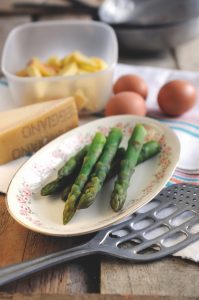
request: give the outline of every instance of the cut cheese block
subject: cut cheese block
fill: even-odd
[[[0,113],[0,164],[13,160],[32,152],[36,151],[51,140],[78,125],[78,114],[74,98],[70,97],[65,99],[55,100],[27,106],[3,112]]]

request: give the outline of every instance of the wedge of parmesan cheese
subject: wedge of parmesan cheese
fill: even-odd
[[[3,112],[0,112],[0,165],[25,155],[36,151],[50,141],[60,135],[77,126],[78,124],[78,114],[74,98],[70,97],[69,98],[44,102],[37,104],[30,105]]]

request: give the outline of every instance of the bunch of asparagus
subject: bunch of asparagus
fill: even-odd
[[[91,143],[82,148],[77,154],[70,158],[58,172],[57,178],[46,185],[42,188],[41,193],[42,196],[51,195],[61,192],[63,201],[66,201],[63,213],[63,223],[67,224],[74,215],[77,209],[81,209],[88,208],[94,201],[98,193],[102,188],[104,183],[114,177],[117,176],[112,194],[110,203],[113,210],[117,212],[117,211],[121,210],[126,200],[129,183],[132,175],[135,169],[135,166],[156,155],[160,150],[160,145],[155,141],[144,142],[147,132],[142,124],[137,124],[134,129],[128,143],[127,150],[119,146],[122,139],[122,130],[116,127],[111,129],[109,134],[106,138],[100,131],[96,133]]]

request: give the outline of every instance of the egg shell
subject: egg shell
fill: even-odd
[[[186,81],[182,80],[174,80],[165,84],[160,90],[158,94],[158,103],[162,111],[166,114],[172,116],[178,116],[184,113],[193,107],[196,102],[197,96],[197,92],[194,86],[190,83]]]
[[[146,115],[146,103],[144,99],[139,94],[132,92],[121,92],[112,97],[107,104],[105,110],[105,115],[107,116],[123,114],[131,114],[135,115],[144,116]]]
[[[133,75],[129,74],[127,75],[121,76],[115,83],[113,87],[113,92],[116,94],[121,92],[128,91],[134,92],[139,94],[145,99],[147,98],[148,92],[148,87],[145,81],[140,77],[136,75]]]

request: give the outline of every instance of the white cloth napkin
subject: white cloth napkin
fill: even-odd
[[[168,124],[177,134],[180,140],[182,148],[182,152],[178,166],[179,170],[174,174],[169,183],[170,184],[185,181],[199,185],[199,176],[197,172],[199,169],[199,98],[194,108],[180,118],[172,119],[165,118],[159,111],[157,103],[157,93],[161,86],[166,82],[173,79],[181,79],[188,80],[193,83],[199,92],[199,73],[172,70],[148,67],[141,67],[119,64],[116,69],[115,75],[115,79],[124,74],[135,74],[139,75],[145,79],[149,87],[149,95],[147,99],[147,107],[150,116],[154,117]],[[29,157],[22,157],[22,158],[0,166],[0,191],[6,193],[9,184],[11,179],[18,169]],[[10,93],[5,81],[6,80],[0,81],[0,111],[8,110],[14,107]],[[175,256],[180,256],[198,262],[199,260],[199,242],[196,242],[175,254]],[[94,118],[81,119],[81,123],[90,122]]]

